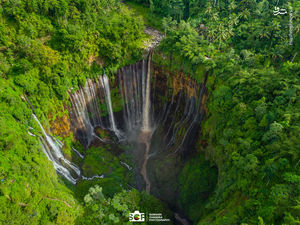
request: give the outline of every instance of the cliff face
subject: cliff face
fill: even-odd
[[[195,144],[199,138],[201,130],[201,122],[204,118],[207,112],[206,102],[208,97],[208,92],[205,86],[207,76],[206,74],[203,83],[199,84],[182,72],[172,73],[160,66],[154,65],[154,70],[152,79],[153,89],[152,101],[154,114],[154,118],[158,118],[156,121],[156,130],[152,137],[150,157],[148,163],[148,172],[152,185],[151,193],[166,202],[175,209],[179,208],[178,202],[180,191],[179,176],[185,164],[196,152]]]
[[[196,151],[195,146],[201,131],[201,123],[207,112],[206,102],[208,97],[208,92],[206,85],[207,73],[204,77],[203,83],[198,83],[182,72],[171,73],[166,69],[154,64],[149,68],[146,61],[141,61],[125,67],[119,70],[118,74],[105,85],[103,75],[95,80],[88,80],[85,86],[74,93],[69,92],[71,104],[69,108],[70,118],[65,115],[60,118],[56,118],[51,126],[53,133],[63,137],[67,136],[74,131],[74,137],[78,140],[87,148],[103,141],[116,142],[130,142],[132,151],[126,153],[132,155],[136,180],[135,186],[140,190],[144,189],[145,184],[139,175],[143,165],[145,146],[139,140],[143,117],[148,73],[151,77],[150,107],[149,111],[151,134],[150,148],[148,153],[146,169],[151,186],[150,193],[166,202],[174,208],[178,208],[178,198],[180,193],[179,176],[187,161]],[[112,106],[112,113],[108,107]]]
[[[62,116],[57,116],[54,121],[52,120],[50,120],[50,128],[52,132],[52,134],[59,136],[63,138],[69,137],[73,132],[72,132],[70,119],[69,118],[67,114],[63,114]],[[53,118],[51,114],[47,117],[49,118]]]
[[[163,90],[166,88],[170,89],[174,89],[174,95],[177,95],[181,91],[185,91],[189,98],[195,97],[196,99],[197,95],[196,86],[197,86],[196,82],[182,72],[180,72],[173,74],[169,72],[163,68],[160,67],[155,65],[155,69],[154,74],[155,79],[163,80],[165,80],[161,77],[165,75],[168,80],[167,86],[165,86],[166,84],[162,82],[160,85],[156,85],[156,87],[161,89]]]

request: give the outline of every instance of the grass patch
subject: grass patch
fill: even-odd
[[[110,175],[113,176],[123,177],[123,174],[125,169],[120,164],[117,158],[104,148],[100,147],[99,148],[91,147],[91,148],[87,150],[86,156],[82,167],[84,177],[85,176],[90,177],[94,175],[99,175],[103,174],[106,176]]]
[[[124,103],[121,95],[119,91],[119,87],[117,88],[115,88],[111,90],[112,105],[113,111],[114,112],[118,112],[122,110],[124,105]]]
[[[124,166],[120,164],[119,159],[111,153],[109,147],[92,147],[87,149],[85,158],[82,166],[83,174],[84,176],[91,177],[94,175],[99,175],[104,174],[106,178],[96,178],[93,180],[82,180],[78,182],[75,190],[77,198],[82,199],[87,194],[90,187],[96,185],[103,187],[103,192],[106,196],[111,197],[122,190],[122,187],[127,187],[127,184],[132,177],[132,174]]]

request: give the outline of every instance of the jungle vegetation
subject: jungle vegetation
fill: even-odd
[[[199,197],[201,192],[209,187],[201,187],[202,178],[209,179],[201,172],[202,158],[191,160],[182,172],[183,190],[188,190],[190,194],[183,195],[179,201],[184,202],[186,207],[182,208],[196,224],[300,224],[300,147],[300,122],[299,117],[300,107],[299,98],[300,58],[299,54],[300,48],[300,2],[296,1],[218,0],[214,1],[186,0],[136,0],[131,2],[149,9],[149,13],[162,17],[163,31],[166,35],[159,47],[159,52],[156,56],[156,62],[175,71],[182,71],[202,83],[205,70],[209,72],[207,85],[210,90],[207,118],[202,125],[202,133],[199,138],[198,154],[203,154],[218,167],[218,183],[213,196],[208,199]],[[283,15],[274,15],[275,6],[286,9],[287,13]]]
[[[156,51],[153,60],[171,71],[183,71],[200,83],[207,71],[209,75],[207,85],[209,92],[208,113],[204,121],[194,157],[188,161],[180,175],[181,193],[178,203],[184,213],[196,224],[214,224],[218,225],[239,224],[300,224],[300,105],[299,101],[300,83],[300,1],[276,0],[136,0],[122,2],[117,0],[4,0],[0,5],[0,224],[127,224],[127,213],[137,209],[153,211],[154,204],[159,212],[171,213],[164,204],[146,193],[118,186],[127,182],[120,168],[116,175],[98,183],[80,182],[77,190],[57,175],[50,161],[44,156],[37,138],[28,135],[28,127],[39,128],[32,118],[33,111],[22,97],[26,95],[32,104],[35,113],[45,126],[49,125],[51,119],[66,113],[63,106],[67,103],[69,88],[84,84],[86,79],[103,73],[103,67],[112,78],[118,68],[141,59],[142,55],[141,45],[146,37],[143,31],[145,24],[155,27],[164,33],[165,37]],[[218,180],[216,185],[211,184],[211,171],[205,169],[207,163],[218,167]],[[274,16],[274,6],[286,9],[288,14]],[[116,160],[108,153],[103,153],[117,169]],[[102,171],[96,164],[88,169]],[[94,155],[94,150],[90,149],[90,155]],[[213,192],[207,198],[206,192]],[[91,157],[91,165],[95,157]]]

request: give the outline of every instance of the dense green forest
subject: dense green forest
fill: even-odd
[[[33,128],[37,136],[42,134],[32,116],[34,112],[46,128],[58,117],[67,114],[65,106],[69,104],[68,89],[85,84],[87,78],[95,78],[105,70],[111,79],[119,68],[142,59],[144,42],[148,37],[143,33],[145,25],[151,26],[161,31],[165,36],[155,51],[153,58],[154,63],[175,73],[181,71],[199,83],[203,81],[204,74],[208,74],[207,86],[209,91],[208,112],[202,123],[194,155],[184,166],[179,178],[181,187],[178,202],[181,211],[195,224],[216,224],[220,225],[239,224],[300,224],[300,17],[300,2],[284,0],[134,0],[129,1],[107,0],[4,0],[0,4],[0,224],[128,224],[128,214],[137,210],[162,212],[170,218],[172,213],[164,203],[145,192],[140,192],[126,185],[131,178],[119,165],[117,159],[110,152],[110,147],[99,149],[90,148],[87,152],[87,160],[83,167],[88,176],[89,171],[101,173],[114,168],[116,172],[100,181],[83,181],[74,186],[61,178],[41,150],[38,138],[28,135],[29,126]],[[83,147],[70,135],[64,141],[84,152]],[[215,165],[218,169],[218,177],[211,176],[207,165]],[[273,15],[275,5],[286,10],[286,14]],[[103,157],[107,158],[110,165],[98,164]],[[32,107],[24,100],[27,95]],[[213,193],[207,197],[208,191]]]
[[[218,165],[219,172],[218,185],[214,196],[199,204],[202,199],[196,198],[202,183],[189,182],[189,179],[196,179],[201,167],[201,159],[197,164],[194,159],[188,166],[194,169],[183,170],[182,178],[186,183],[186,188],[191,196],[182,196],[187,206],[183,209],[197,224],[300,224],[299,202],[300,196],[300,164],[299,133],[300,125],[299,83],[300,71],[299,54],[300,46],[299,1],[199,1],[151,1],[136,1],[162,17],[163,29],[166,35],[159,48],[162,53],[171,57],[167,61],[158,56],[156,61],[172,70],[182,70],[197,80],[202,80],[203,69],[210,71],[208,84],[212,94],[208,105],[209,113],[203,125],[203,132],[200,138],[206,140],[207,146],[199,145],[199,152],[203,152],[209,159]],[[276,5],[293,12],[293,22],[292,35],[290,31],[291,22],[288,15],[274,15],[273,10]]]
[[[65,182],[56,173],[50,161],[44,156],[37,138],[28,135],[28,126],[39,129],[32,117],[32,111],[28,104],[22,100],[26,94],[34,108],[34,112],[46,125],[50,114],[54,120],[57,115],[64,113],[63,106],[68,97],[67,90],[80,84],[84,84],[87,77],[94,77],[103,72],[101,64],[105,64],[105,68],[108,73],[115,72],[117,68],[129,64],[142,56],[140,46],[145,37],[143,30],[143,22],[140,18],[136,18],[125,6],[116,1],[67,1],[1,1],[0,6],[0,133],[0,174],[1,178],[0,191],[0,224],[83,224],[106,223],[110,224],[114,221],[121,224],[128,219],[127,212],[134,211],[137,205],[145,207],[154,200],[146,195],[147,203],[143,203],[138,191],[122,192],[113,198],[113,194],[122,191],[113,184],[105,185],[113,187],[102,190],[107,195],[100,200],[97,196],[103,194],[100,188],[88,190],[91,184],[82,183],[76,191],[76,198],[72,185]],[[102,215],[98,218],[98,208],[105,207]],[[82,199],[85,195],[89,196],[88,200]],[[107,183],[114,182],[109,180],[101,183]],[[160,208],[160,203],[155,204]],[[42,134],[36,130],[36,134]],[[100,62],[96,63],[99,58]]]

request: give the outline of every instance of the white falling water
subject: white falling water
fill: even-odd
[[[142,125],[143,115],[144,102],[146,93],[146,73],[147,75],[146,60],[141,60],[143,61],[138,62],[134,65],[127,66],[120,69],[118,73],[119,75],[120,92],[122,96],[124,104],[123,111],[124,120],[126,127],[126,134],[136,131],[140,130]]]
[[[97,100],[97,92],[98,88],[97,88],[99,81],[94,82],[90,79],[89,78],[86,82],[84,89],[85,103],[85,104],[88,103],[87,105],[89,113],[90,113],[91,125],[92,123],[93,127],[98,126],[102,126],[102,122],[98,105]]]
[[[72,170],[76,173],[79,178],[81,171],[80,170],[76,165],[72,163],[63,156],[61,148],[62,148],[62,143],[57,141],[49,135],[45,131],[37,117],[33,113],[33,117],[40,127],[44,136],[45,137],[41,137],[42,142],[41,143],[42,149],[45,154],[50,161],[52,161],[54,167],[56,171],[72,183],[76,184],[77,179],[72,176],[70,172],[66,167]],[[62,165],[61,161],[63,161],[66,166]]]
[[[123,77],[124,89],[124,94],[123,98],[125,101],[124,100],[125,105],[125,109],[127,117],[125,118],[124,118],[126,122],[128,129],[131,130],[133,125],[131,117],[130,108],[129,106],[131,105],[130,96],[129,98],[130,91],[128,94],[128,83],[126,77]]]
[[[159,154],[166,149],[171,148],[175,153],[185,148],[190,141],[195,129],[198,126],[203,114],[201,108],[202,94],[197,98],[194,96],[190,97],[189,89],[178,92],[173,89],[172,96],[169,88],[165,90],[165,99],[156,98],[162,96],[163,90],[158,89],[157,93],[155,93],[155,86],[159,87],[163,87],[163,81],[168,88],[169,79],[165,80],[155,75],[154,81],[151,85],[151,54],[148,61],[143,60],[133,65],[126,66],[118,71],[118,79],[120,87],[120,93],[124,104],[122,109],[124,126],[119,120],[119,114],[113,112],[110,86],[108,77],[104,74],[96,79],[88,79],[84,87],[80,87],[79,90],[74,93],[69,92],[72,103],[72,106],[70,111],[72,128],[74,128],[76,137],[87,147],[90,145],[91,141],[97,138],[102,142],[107,141],[99,138],[94,132],[95,127],[99,127],[102,129],[108,129],[115,133],[119,140],[127,138],[129,142],[132,141],[138,141],[145,144],[144,161],[140,171],[146,183],[146,191],[150,193],[151,183],[150,178],[147,173],[147,163],[149,158]],[[155,152],[155,148],[151,149],[151,139],[152,135],[160,135],[163,140],[161,150]],[[52,159],[50,154],[46,154],[53,163],[58,171],[70,180],[73,178],[68,176],[68,170],[60,166],[59,161]],[[81,176],[82,179],[90,180],[105,177],[102,175],[97,175],[89,178]],[[130,170],[131,168],[126,163],[119,162]],[[190,87],[195,88],[193,83],[186,83]],[[103,103],[107,109],[103,112]],[[153,106],[154,98],[157,106]],[[164,130],[157,129],[158,126]],[[77,153],[82,159],[83,156]],[[187,131],[182,134],[182,130]],[[66,168],[72,168],[72,165]]]
[[[83,89],[79,89],[78,91],[73,94],[70,94],[71,98],[71,100],[74,110],[74,116],[76,119],[76,125],[77,129],[79,129],[83,130],[84,139],[88,147],[93,137],[94,131],[93,127],[89,118],[86,101],[84,95]]]
[[[72,123],[77,137],[85,147],[88,147],[93,139],[96,138],[102,142],[106,142],[96,135],[94,131],[94,127],[99,127],[102,129],[109,129],[115,133],[119,140],[121,140],[123,136],[122,132],[118,129],[116,124],[112,106],[111,95],[108,77],[104,74],[103,76],[99,76],[96,80],[87,79],[85,86],[80,88],[73,93],[69,91],[72,107],[70,113],[73,123]],[[107,117],[103,116],[101,111],[100,104],[105,102],[106,104],[108,113]]]
[[[151,128],[150,127],[150,107],[150,89],[151,65],[151,59],[150,55],[149,55],[147,71],[147,80],[145,93],[143,103],[144,101],[143,116],[142,130],[146,132],[149,132]]]
[[[73,184],[76,184],[77,180],[74,178],[73,177],[67,169],[55,161],[55,160],[50,153],[51,151],[48,146],[46,142],[43,139],[43,142],[41,142],[41,146],[44,153],[50,161],[52,161],[54,167],[56,171]]]
[[[28,133],[30,136],[34,136],[36,135],[32,134],[29,130]]]
[[[199,97],[198,95],[198,106],[196,110],[196,115],[192,121],[189,125],[182,140],[180,145],[177,148],[175,152],[175,153],[179,151],[183,146],[185,142],[185,141],[190,134],[190,133],[192,129],[198,121],[199,123],[201,122],[204,115],[203,113],[200,113],[201,105],[201,100],[203,95],[204,89],[203,85],[201,85]]]
[[[142,73],[142,91],[141,89],[142,93],[142,117],[141,117],[143,121],[144,115],[145,101],[144,101],[146,97],[145,95],[146,93],[146,82],[147,70],[146,72],[144,68],[146,68],[145,64],[146,64],[145,60],[143,60],[142,64],[143,68]]]
[[[102,84],[105,90],[105,96],[106,102],[108,109],[110,123],[111,129],[116,135],[120,140],[121,135],[120,131],[117,129],[113,112],[112,107],[111,97],[109,83],[108,77],[104,74],[101,78]]]
[[[145,93],[143,96],[143,118],[140,136],[138,140],[142,143],[145,143],[146,149],[145,147],[144,161],[141,170],[141,175],[143,176],[146,186],[146,192],[150,193],[151,183],[148,177],[147,172],[147,164],[149,157],[150,148],[151,142],[151,137],[150,116],[150,106],[151,102],[150,100],[150,96],[151,66],[151,52],[149,55],[147,69],[147,80],[145,89]],[[144,83],[143,85],[143,90],[144,88]]]
[[[82,176],[82,180],[93,180],[99,178],[100,179],[104,178],[104,175],[95,175],[91,177],[88,177]]]
[[[132,170],[132,167],[131,167],[126,163],[122,161],[120,161],[121,164],[125,166],[128,170]]]
[[[72,147],[72,150],[82,159],[85,157],[76,149]]]

